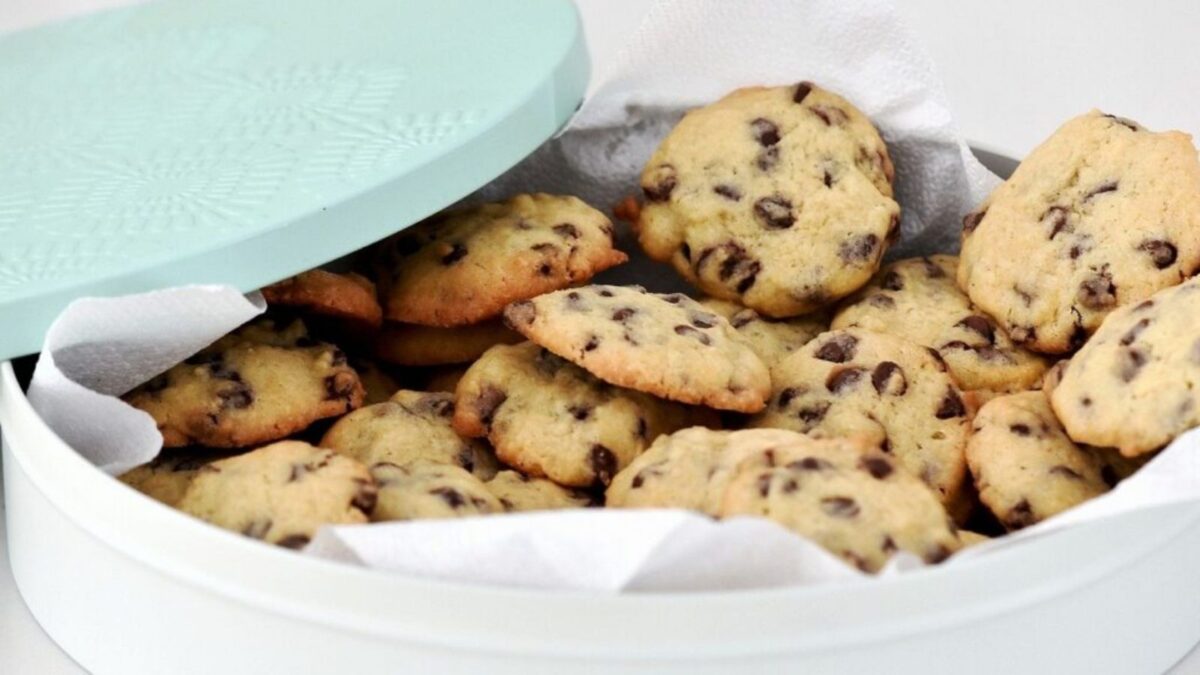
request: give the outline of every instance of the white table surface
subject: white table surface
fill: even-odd
[[[1177,128],[1200,133],[1200,79],[1200,45],[1193,36],[1200,23],[1200,3],[1182,0],[1161,3],[1152,12],[1133,2],[1094,2],[1087,0],[1009,0],[1005,2],[897,0],[902,12],[941,68],[948,96],[966,136],[1023,154],[1066,119],[1091,107],[1133,118],[1152,128]],[[0,516],[0,672],[6,675],[78,673],[84,672],[42,632],[18,596],[9,571],[3,520]],[[595,64],[617,49],[623,35],[635,25],[646,0],[579,0]],[[131,0],[0,0],[0,32],[31,26],[57,18],[122,4]],[[1200,644],[1171,671],[1175,675],[1200,673]]]

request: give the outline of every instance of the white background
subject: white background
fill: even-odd
[[[1200,24],[1200,3],[1184,0],[1157,3],[1151,8],[1146,3],[1078,0],[1008,0],[1003,2],[916,0],[896,0],[902,12],[940,66],[950,102],[968,139],[1021,156],[1068,118],[1092,107],[1135,119],[1153,129],[1176,128],[1200,134],[1200,42],[1196,37]],[[8,570],[3,522],[0,517],[0,672],[7,675],[77,673],[82,671],[42,633],[19,599]],[[599,71],[625,35],[635,27],[648,0],[579,0],[593,56],[594,70]],[[127,4],[130,0],[0,0],[0,31],[8,31],[99,8]],[[1171,672],[1200,674],[1200,646]],[[816,76],[797,72],[796,79]],[[0,96],[0,105],[12,105]]]

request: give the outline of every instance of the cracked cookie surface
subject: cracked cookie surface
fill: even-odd
[[[399,322],[442,327],[472,325],[498,316],[509,303],[585,282],[598,272],[627,261],[626,255],[613,247],[613,226],[607,216],[574,197],[542,194],[522,194],[505,201],[445,212],[402,232],[384,245],[384,260],[380,263],[382,294],[386,319]]]
[[[1015,530],[1031,525],[1106,492],[1118,479],[1098,453],[1073,443],[1056,418],[1045,395],[1039,390],[998,397],[985,404],[974,418],[972,435],[966,448],[966,458],[982,502],[1008,530]]]
[[[128,393],[124,398],[129,404],[151,414],[163,436],[164,448],[198,445],[220,448],[248,447],[280,439],[303,430],[317,420],[340,415],[361,406],[365,389],[342,351],[335,346],[311,341],[300,321],[282,327],[268,318],[246,325]]]
[[[645,200],[636,222],[639,242],[650,258],[671,264],[686,279],[708,295],[737,302],[774,318],[800,315],[829,304],[863,285],[877,269],[882,255],[898,232],[900,208],[892,196],[893,169],[885,144],[868,119],[844,99],[808,82],[793,86],[742,88],[707,106],[689,112],[655,151],[640,177]]]
[[[1032,388],[1048,367],[1044,358],[1020,347],[989,317],[972,304],[955,282],[957,258],[949,255],[935,255],[925,258],[912,258],[885,265],[869,284],[843,303],[830,325],[834,329],[856,327],[897,336],[937,350],[946,362],[951,374],[964,390],[1019,391]]]
[[[500,460],[532,476],[545,477],[561,485],[577,487],[605,485],[658,436],[701,421],[715,422],[714,416],[645,393],[614,386],[535,344],[527,342],[518,345],[493,347],[471,366],[457,385],[454,428],[466,437],[488,437]]]
[[[305,545],[322,524],[364,524],[375,506],[377,494],[376,485],[366,467],[356,460],[298,441],[281,441],[238,456],[205,464],[194,477],[177,504],[180,510],[223,528],[285,547],[299,548]]]
[[[457,466],[484,480],[496,474],[498,464],[490,449],[483,442],[462,437],[453,430],[452,422],[456,409],[454,395],[444,392],[422,392],[401,389],[387,401],[362,408],[338,420],[325,434],[320,444],[356,459],[369,466],[385,462],[402,467],[420,461]]]
[[[1146,301],[1114,311],[1085,346],[1066,363],[1050,395],[1054,410],[1073,440],[1091,445],[1116,447],[1128,457],[1146,454],[1163,447],[1180,434],[1200,424],[1200,405],[1197,400],[1200,383],[1200,331],[1195,320],[1200,313],[1200,277],[1159,292]]]
[[[974,303],[996,319],[1018,343],[1044,353],[1064,353],[1078,348],[1114,308],[1140,302],[1162,288],[1176,285],[1196,272],[1200,262],[1200,160],[1189,136],[1177,131],[1153,133],[1130,121],[1093,111],[1065,123],[1022,162],[1010,178],[964,219],[958,282]]]
[[[963,453],[969,433],[970,412],[959,389],[937,352],[900,338],[856,328],[825,332],[771,371],[775,386],[767,410],[751,419],[750,426],[789,429],[821,437],[859,436],[896,457],[901,466],[931,486],[956,519],[965,517],[968,506],[965,493],[966,468]]]
[[[555,292],[510,305],[504,313],[508,324],[527,338],[610,383],[682,402],[753,413],[763,408],[771,385],[766,366],[728,322],[682,294],[659,295],[635,286],[603,286],[599,285]]]

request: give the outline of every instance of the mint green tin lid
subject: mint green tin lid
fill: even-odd
[[[531,152],[565,123],[583,98],[589,72],[578,14],[569,0],[293,0],[166,0],[0,37],[0,360],[37,351],[52,320],[73,298],[108,296],[192,283],[226,283],[248,291],[361,248],[467,195]]]

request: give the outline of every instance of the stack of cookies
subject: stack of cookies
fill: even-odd
[[[625,262],[609,218],[574,197],[534,194],[442,213],[375,247],[369,276],[312,271],[263,290],[272,311],[128,394],[125,400],[153,416],[164,436],[164,454],[121,478],[141,491],[207,521],[278,545],[301,546],[324,524],[448,517],[587,506],[686,508],[716,517],[761,516],[810,538],[864,571],[877,571],[899,550],[936,563],[969,544],[1038,522],[1109,490],[1180,433],[1200,424],[1200,330],[1188,319],[1200,297],[1200,163],[1188,135],[1147,131],[1131,121],[1095,112],[1071,120],[1026,159],[1013,176],[964,219],[962,253],[882,262],[901,230],[892,163],[881,135],[849,102],[812,84],[739,90],[684,117],[651,157],[641,177],[642,198],[621,205],[646,256],[671,266],[698,290],[696,296],[656,293],[636,285],[587,284],[597,273]]]

